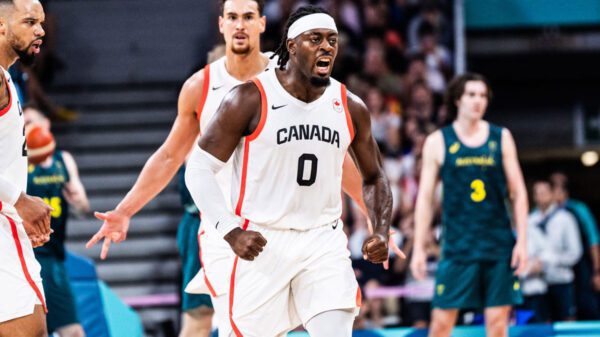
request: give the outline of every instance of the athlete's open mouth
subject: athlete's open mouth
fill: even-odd
[[[316,69],[318,74],[322,76],[325,76],[329,74],[332,61],[333,60],[329,57],[322,57],[316,60]]]

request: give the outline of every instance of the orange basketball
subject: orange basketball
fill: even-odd
[[[56,145],[52,133],[47,129],[39,125],[31,125],[27,127],[26,134],[26,139],[28,151],[28,161],[32,164],[39,164],[53,154]]]

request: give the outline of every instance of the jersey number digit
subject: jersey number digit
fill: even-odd
[[[48,205],[54,209],[51,212],[51,217],[55,218],[59,218],[62,214],[62,210],[61,199],[60,197],[51,197],[50,199],[46,198],[43,198],[43,201]]]
[[[313,185],[316,180],[318,158],[313,154],[304,154],[299,157],[298,166],[297,177],[297,181],[300,186],[309,186]],[[305,179],[305,173],[304,175],[307,160],[310,162],[310,174],[308,179]]]
[[[470,187],[474,190],[471,194],[471,199],[475,202],[481,202],[486,199],[486,194],[485,185],[483,181],[479,179],[476,179],[472,181]]]

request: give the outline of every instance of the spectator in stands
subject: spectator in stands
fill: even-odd
[[[89,203],[84,186],[80,180],[77,166],[71,154],[65,151],[57,150],[45,160],[38,164],[30,164],[28,178],[27,193],[41,198],[53,208],[51,215],[51,227],[54,231],[49,242],[43,246],[34,249],[36,258],[41,266],[41,273],[48,312],[46,320],[47,328],[51,335],[54,331],[61,337],[84,337],[85,333],[80,323],[74,298],[64,263],[65,257],[65,241],[67,220],[71,211],[76,214],[82,214],[89,211]],[[31,108],[26,108],[24,114],[26,125],[39,125],[50,130],[50,122],[38,110]]]
[[[441,44],[448,48],[450,47],[452,36],[452,30],[450,25],[440,8],[439,1],[437,0],[422,0],[419,14],[410,21],[407,31],[408,43],[409,47],[416,47],[419,43],[419,37],[418,32],[419,28],[423,22],[427,22],[434,26],[439,33],[440,31],[440,40]]]
[[[542,260],[542,255],[547,245],[545,233],[539,227],[534,225],[530,220],[528,223],[527,233],[528,243],[528,255],[529,257],[527,266],[524,272],[520,274],[521,288],[524,299],[523,304],[518,308],[532,311],[532,318],[527,322],[534,323],[545,323],[550,321],[549,305],[547,298],[548,285],[544,277],[544,266]]]
[[[544,278],[548,285],[548,302],[551,308],[551,317],[553,321],[559,320],[563,321],[575,319],[574,275],[573,268],[582,256],[582,246],[578,227],[575,218],[556,203],[552,191],[550,181],[537,181],[533,187],[533,197],[537,208],[530,215],[528,221],[528,227],[536,227],[543,236],[545,242],[543,250],[539,256],[544,269]]]
[[[600,306],[598,300],[597,294],[600,290],[600,236],[595,218],[586,204],[578,200],[573,199],[569,197],[568,178],[564,173],[557,172],[551,175],[556,202],[566,210],[572,214],[576,220],[582,237],[581,241],[584,246],[583,255],[574,268],[575,274],[575,294],[577,310],[577,319],[588,320],[596,320],[600,319]]]
[[[400,125],[400,117],[390,112],[387,108],[384,96],[380,89],[376,87],[371,87],[368,91],[365,102],[371,113],[371,128],[375,139],[382,149],[383,149],[386,142],[388,126],[393,126],[398,128]]]
[[[421,54],[425,55],[425,60],[428,70],[430,78],[428,81],[434,91],[441,93],[445,90],[446,83],[445,78],[451,73],[452,63],[451,55],[448,49],[438,43],[438,30],[430,23],[425,21],[420,24],[418,31],[419,41],[419,45],[409,50],[409,55],[417,54]]]

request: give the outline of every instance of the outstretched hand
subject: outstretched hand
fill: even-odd
[[[103,213],[97,211],[94,214],[96,218],[104,222],[98,232],[86,243],[86,249],[91,247],[101,240],[104,239],[100,256],[102,260],[106,259],[110,246],[111,242],[118,243],[124,241],[126,238],[130,220],[130,217],[118,210],[114,210]]]

